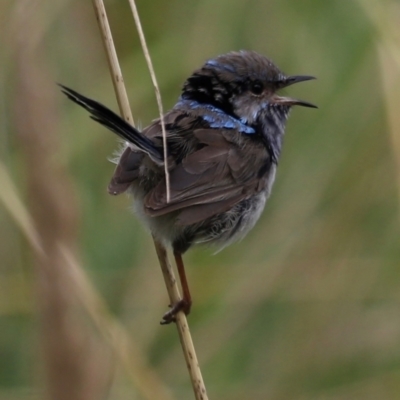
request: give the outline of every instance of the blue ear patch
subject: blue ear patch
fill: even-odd
[[[212,60],[208,60],[206,63],[207,66],[211,66],[217,69],[218,69],[230,72],[231,73],[236,73],[236,70],[232,65],[219,63],[217,60],[213,59]]]
[[[196,115],[197,115],[209,124],[210,128],[219,129],[235,129],[242,133],[246,134],[251,135],[256,133],[252,127],[245,124],[245,121],[242,121],[227,114],[220,109],[212,105],[198,103],[197,101],[180,99],[176,106],[188,112],[192,111],[196,111]]]

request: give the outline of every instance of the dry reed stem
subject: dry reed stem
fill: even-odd
[[[93,3],[97,19],[102,35],[103,42],[111,74],[112,81],[116,95],[117,100],[122,117],[133,126],[134,122],[123,78],[115,48],[103,1],[99,0],[93,0]]]
[[[192,339],[186,316],[182,311],[176,314],[176,324],[184,354],[185,359],[190,376],[196,400],[207,400],[208,398],[204,382]],[[181,298],[173,270],[168,260],[167,253],[165,247],[153,237],[154,242],[157,254],[163,274],[171,304],[178,302]]]
[[[45,254],[41,244],[39,235],[35,228],[31,216],[18,195],[16,189],[8,172],[4,164],[0,161],[0,200],[23,233],[31,247],[41,256]]]
[[[396,167],[397,186],[398,198],[400,202],[400,134],[400,116],[398,106],[400,103],[400,64],[396,63],[388,47],[384,43],[378,44],[378,52],[384,92],[384,99],[386,103],[385,109],[387,118],[392,150]]]
[[[377,34],[377,42],[376,46],[379,60],[383,85],[383,92],[386,105],[385,109],[388,122],[392,150],[394,155],[394,160],[396,167],[398,198],[400,201],[400,137],[399,133],[400,123],[400,115],[398,111],[398,106],[400,98],[400,52],[398,44],[400,38],[400,34],[398,28],[400,21],[399,17],[400,13],[400,5],[395,2],[389,3],[385,5],[379,2],[367,2],[359,0],[360,5],[370,20]]]
[[[121,104],[129,106],[116,52],[114,47],[110,28],[108,22],[104,5],[102,0],[93,0],[94,7],[99,25],[102,35],[114,85],[121,113],[126,120],[132,119],[130,110],[123,108]],[[181,310],[176,317],[176,324],[180,338],[181,343],[191,380],[196,400],[206,400],[208,399],[204,383],[197,359],[187,320],[185,315]],[[172,305],[181,298],[173,270],[168,260],[166,249],[160,242],[154,240],[155,246],[169,296]],[[156,80],[153,79],[154,71],[152,71],[152,79],[156,89],[157,100],[159,100],[159,91]],[[143,33],[139,24],[137,28],[141,37],[142,46],[145,41]],[[139,18],[136,10],[136,14],[135,21]],[[119,97],[126,98],[123,102]],[[160,114],[162,117],[162,108],[160,108]],[[133,11],[137,7],[133,4]],[[164,143],[164,152],[166,151],[166,147]]]
[[[168,204],[170,200],[170,183],[168,165],[168,161],[167,140],[165,128],[163,107],[159,88],[154,70],[142,27],[136,5],[134,0],[129,0],[129,1],[140,40],[142,48],[147,64],[150,74],[151,78],[154,88],[159,112],[162,131],[163,143],[164,163],[164,167],[166,183],[166,198]]]

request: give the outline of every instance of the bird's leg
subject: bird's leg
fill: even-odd
[[[181,304],[180,310],[184,311],[187,316],[190,313],[192,302],[191,294],[186,276],[184,264],[182,258],[182,253],[174,251],[174,255],[180,279],[183,295],[183,299],[178,303]]]
[[[177,268],[181,284],[183,295],[182,299],[176,303],[171,305],[171,309],[166,313],[164,315],[161,322],[162,325],[168,324],[175,321],[175,316],[179,311],[183,311],[187,315],[190,313],[192,302],[190,291],[186,276],[184,265],[182,258],[182,254],[178,251],[174,251],[174,255]]]

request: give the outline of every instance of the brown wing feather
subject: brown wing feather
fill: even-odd
[[[230,197],[226,200],[222,201],[204,204],[191,206],[183,209],[179,214],[176,221],[177,225],[183,226],[188,225],[194,224],[205,220],[217,214],[225,212],[232,208],[236,204],[240,202],[244,198],[243,194],[238,194],[240,195]]]
[[[260,190],[256,176],[258,169],[256,164],[261,164],[263,160],[253,159],[253,164],[249,167],[249,161],[241,153],[241,149],[227,140],[221,135],[212,130],[203,130],[194,133],[201,143],[207,144],[207,146],[190,154],[170,172],[170,202],[166,203],[166,189],[164,181],[160,182],[145,198],[145,209],[149,216],[160,216],[173,211],[182,210],[178,217],[178,224],[186,225],[200,221],[215,214],[226,211],[237,203]]]
[[[116,195],[125,192],[138,177],[139,173],[139,168],[145,155],[128,147],[123,151],[108,187],[109,193]],[[193,116],[188,115],[184,115],[178,110],[172,110],[165,115],[164,121],[167,127],[173,127],[172,131],[167,129],[168,140],[172,151],[175,155],[179,157],[179,152],[183,152],[188,151],[188,147],[195,146],[200,142],[194,135],[190,141],[187,135],[183,141],[179,135],[175,123],[179,117],[180,125],[180,135],[183,132],[191,132],[190,127],[197,126]],[[162,139],[160,121],[161,120],[157,119],[143,130],[142,134],[153,141],[158,146],[162,147]],[[170,158],[169,165],[175,165]]]
[[[108,186],[108,191],[110,194],[117,195],[126,191],[134,180],[138,178],[139,168],[140,165],[144,156],[144,154],[136,151],[132,151],[128,146],[123,152],[119,160],[111,180]]]

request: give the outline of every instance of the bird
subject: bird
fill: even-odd
[[[268,58],[252,50],[240,50],[227,53],[208,60],[185,81],[178,102],[163,116],[167,142],[166,161],[164,157],[161,121],[157,119],[141,131],[134,127],[104,105],[62,85],[61,90],[68,98],[88,111],[92,119],[103,125],[123,139],[124,145],[108,188],[109,194],[116,195],[127,192],[133,195],[133,207],[139,218],[157,240],[172,249],[180,279],[183,297],[164,314],[161,324],[168,324],[175,321],[176,314],[182,310],[186,315],[191,312],[192,301],[182,256],[191,246],[199,244],[210,244],[222,248],[241,239],[252,229],[262,213],[272,188],[281,151],[287,119],[293,106],[317,108],[314,104],[301,100],[280,95],[280,90],[297,83],[316,78],[308,75],[286,75]],[[165,162],[169,173],[169,199],[167,193]]]

